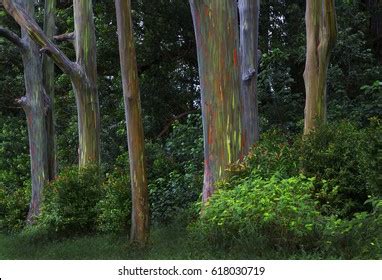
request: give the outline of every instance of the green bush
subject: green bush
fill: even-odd
[[[364,212],[356,213],[354,217],[350,220],[344,220],[333,218],[327,225],[325,231],[325,240],[323,248],[326,252],[327,255],[335,255],[345,259],[382,259],[382,199],[373,198],[367,201],[372,204],[373,210],[371,213]]]
[[[43,200],[41,208],[41,213],[36,222],[35,229],[59,235],[90,233],[96,231],[96,224],[97,216],[96,205],[100,198],[101,192],[99,171],[98,167],[89,167],[79,170],[76,166],[65,170],[59,175],[55,181],[45,187],[43,193]]]
[[[3,188],[0,188],[0,231],[13,232],[20,232],[25,225],[25,221],[27,216],[31,194],[30,184],[26,184],[26,186],[22,188],[19,188],[14,191],[7,190]]]
[[[168,223],[173,222],[177,215],[184,211],[199,199],[203,183],[203,149],[202,124],[200,115],[189,115],[185,123],[175,122],[173,126],[170,134],[163,145],[153,144],[151,143],[148,150],[149,161],[148,165],[149,177],[149,185],[150,201],[152,221],[155,223]]]
[[[271,130],[262,134],[259,142],[255,144],[244,161],[244,174],[248,175],[253,172],[267,178],[272,176],[276,172],[286,177],[294,176],[298,174],[298,161],[292,143],[294,139],[290,136],[278,130]],[[234,165],[231,171],[236,170]]]
[[[21,119],[14,117],[7,117],[0,114],[0,230],[12,232],[20,231],[24,226],[29,206],[30,196],[30,169],[28,149],[27,130],[25,124],[25,119]]]
[[[97,206],[97,230],[104,233],[120,233],[128,230],[131,222],[131,192],[129,176],[124,173],[115,171],[114,173],[108,176],[102,186],[102,197]]]
[[[323,212],[327,214],[337,214],[341,217],[347,217],[351,218],[354,213],[364,211],[371,210],[364,203],[372,192],[370,186],[375,184],[370,181],[371,175],[365,171],[369,170],[370,158],[376,155],[371,154],[370,145],[372,141],[371,133],[364,129],[360,129],[348,122],[342,122],[323,126],[307,136],[299,143],[300,164],[305,175],[309,177],[316,177],[319,181],[323,180],[327,181],[327,185],[317,184],[315,192],[321,202]]]
[[[274,248],[286,248],[293,250],[317,246],[322,230],[324,219],[316,209],[317,202],[312,199],[312,193],[314,186],[314,180],[302,176],[283,179],[278,174],[266,179],[258,175],[253,174],[233,188],[217,190],[204,207],[200,219],[193,227],[193,232],[201,235],[211,243],[226,246],[239,245],[244,243],[246,247],[255,249],[261,247]]]

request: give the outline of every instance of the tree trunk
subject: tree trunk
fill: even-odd
[[[55,129],[54,108],[55,80],[54,67],[54,63],[46,54],[43,59],[43,71],[44,85],[45,91],[50,100],[50,105],[47,111],[46,121],[47,137],[47,146],[48,168],[48,178],[51,182],[56,176],[57,171],[56,148],[56,134]],[[44,30],[45,34],[49,39],[53,39],[55,32],[55,20],[56,4],[56,0],[45,0]]]
[[[96,44],[95,29],[92,4],[92,0],[73,0],[75,34],[75,47],[77,60],[76,61],[83,71],[83,75],[73,75],[72,81],[76,98],[78,113],[79,143],[79,162],[80,166],[84,166],[90,163],[94,163],[98,164],[100,159],[100,121],[99,102],[97,88],[97,74],[96,51]]]
[[[72,62],[68,58],[46,35],[41,29],[32,17],[27,14],[21,6],[15,5],[14,0],[3,0],[3,5],[7,11],[21,27],[26,29],[29,35],[37,44],[41,46],[41,52],[47,53],[61,70],[70,76],[76,98],[78,115],[79,145],[79,166],[83,167],[88,164],[98,164],[100,159],[100,125],[99,104],[97,88],[96,49],[95,30],[91,0],[73,0],[74,13],[75,37],[76,62]]]
[[[23,28],[21,32],[24,46],[21,51],[24,69],[24,76],[26,95],[19,100],[26,114],[28,131],[31,166],[32,196],[29,210],[27,218],[27,223],[33,223],[34,219],[39,215],[42,191],[48,179],[47,166],[47,141],[45,121],[47,104],[43,85],[42,68],[42,63],[39,52],[38,46],[31,40],[26,31]],[[26,0],[17,0],[17,2],[32,18],[34,13],[34,6],[33,2]]]
[[[190,0],[190,3],[196,36],[201,94],[202,113],[204,134],[204,156],[205,160],[203,194],[203,199],[205,203],[215,190],[215,183],[224,177],[227,166],[240,159],[242,152],[242,148],[247,140],[242,136],[243,132],[241,115],[242,105],[240,94],[241,83],[240,76],[239,31],[238,25],[237,2],[230,0]]]
[[[304,77],[306,92],[305,123],[304,134],[308,134],[318,126],[325,123],[327,118],[326,113],[327,108],[326,101],[327,77],[327,72],[329,64],[331,51],[334,47],[337,33],[335,7],[334,0],[306,0],[306,16],[307,48],[306,63]]]
[[[257,92],[256,88],[257,84],[257,74],[259,57],[258,56],[259,15],[260,9],[260,0],[239,0],[240,26],[240,43],[241,65],[241,73],[242,85],[241,90],[243,110],[243,136],[245,140],[244,143],[243,151],[246,155],[249,150],[259,139],[259,124],[258,111]]]
[[[147,244],[149,232],[149,217],[148,188],[145,170],[144,153],[144,137],[141,113],[140,95],[138,75],[131,14],[131,0],[116,0],[116,8],[118,32],[120,59],[123,87],[128,141],[131,180],[132,198],[132,214],[131,241],[143,245]]]

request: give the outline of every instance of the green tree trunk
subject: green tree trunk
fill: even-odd
[[[51,182],[56,176],[57,170],[56,147],[56,133],[55,129],[54,108],[55,80],[54,63],[49,57],[45,55],[43,59],[43,75],[45,92],[49,96],[50,100],[50,105],[47,111],[46,121],[47,137],[47,145],[48,167],[48,177]],[[44,28],[45,33],[49,39],[53,39],[55,32],[55,20],[56,4],[56,0],[45,0]]]
[[[241,79],[242,85],[241,90],[243,110],[242,110],[244,147],[243,154],[247,154],[249,150],[259,139],[259,120],[258,113],[257,90],[257,75],[259,56],[258,47],[259,25],[260,0],[239,0],[240,28],[240,43],[241,65]]]
[[[215,190],[215,183],[224,177],[228,166],[240,159],[245,141],[243,137],[242,120],[242,103],[240,94],[241,82],[240,75],[241,71],[240,66],[239,35],[237,5],[236,1],[228,0],[190,0],[190,3],[196,36],[201,94],[202,113],[204,134],[204,156],[205,160],[203,194],[203,199],[205,203]]]
[[[306,0],[306,26],[307,46],[306,63],[304,77],[306,92],[305,121],[304,134],[308,134],[318,126],[326,122],[327,118],[327,106],[326,102],[327,80],[327,72],[329,64],[331,52],[335,44],[337,31],[336,20],[335,5],[334,0]]]
[[[130,238],[132,242],[142,245],[146,244],[148,240],[149,230],[149,213],[148,192],[147,179],[145,170],[144,143],[144,137],[141,113],[140,94],[136,56],[131,14],[131,0],[115,0],[117,20],[120,58],[125,108],[130,166],[130,170],[132,197],[132,219],[131,234]]]

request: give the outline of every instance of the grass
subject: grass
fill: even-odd
[[[298,255],[288,256],[278,252],[270,251],[265,254],[258,255],[244,250],[225,250],[199,244],[188,237],[185,229],[172,226],[153,229],[151,235],[150,244],[147,248],[143,249],[130,246],[128,242],[127,236],[97,235],[76,237],[58,240],[40,240],[23,235],[12,235],[0,234],[0,259],[15,260],[95,260],[100,259],[105,260],[138,259],[157,260],[164,259],[168,260],[197,259],[320,259],[319,255],[307,255],[303,253]]]

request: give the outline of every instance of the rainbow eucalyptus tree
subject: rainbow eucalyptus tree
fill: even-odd
[[[239,0],[238,3],[239,7],[240,29],[240,43],[241,81],[242,85],[241,89],[242,107],[243,136],[245,140],[243,150],[244,154],[247,154],[252,145],[259,140],[259,123],[258,112],[257,89],[256,87],[257,83],[258,65],[260,52],[258,50],[259,22],[260,0]]]
[[[26,95],[17,100],[24,110],[27,118],[27,122],[29,143],[31,167],[31,172],[32,194],[29,211],[27,218],[28,223],[33,223],[35,217],[39,215],[42,190],[48,179],[47,152],[47,137],[45,121],[46,113],[49,106],[49,101],[44,91],[42,71],[42,62],[37,44],[30,38],[26,29],[21,27],[21,38],[10,30],[0,27],[0,36],[7,38],[11,42],[18,47],[22,57],[24,69],[24,78]],[[34,2],[27,0],[14,0],[15,4],[22,8],[24,12],[29,18],[33,18],[34,12]]]
[[[79,148],[79,161],[80,167],[90,164],[98,164],[100,156],[100,125],[99,104],[97,88],[96,41],[92,2],[91,0],[73,0],[74,20],[75,33],[66,34],[55,37],[59,40],[73,40],[76,53],[76,62],[71,61],[63,52],[43,31],[32,17],[14,0],[3,0],[3,5],[7,11],[21,27],[26,30],[29,35],[40,47],[40,52],[45,53],[51,58],[60,69],[70,77],[76,98],[78,118]]]
[[[241,29],[241,42],[239,38],[239,22],[237,1],[227,0],[190,0],[190,4],[193,18],[196,39],[200,82],[204,137],[204,156],[205,160],[203,194],[203,199],[205,203],[215,190],[215,183],[224,177],[227,166],[241,159],[258,138],[257,102],[255,90],[256,84],[258,20],[259,2],[253,0],[239,1]]]
[[[132,212],[131,241],[143,245],[147,243],[149,231],[149,217],[148,188],[145,170],[144,149],[144,139],[143,126],[141,114],[140,94],[136,56],[133,34],[131,11],[131,0],[116,0],[115,2],[117,19],[120,59],[124,99],[128,141],[131,180],[132,200]]]
[[[43,56],[43,79],[45,91],[51,101],[49,106],[47,110],[46,120],[47,138],[47,154],[48,176],[48,180],[53,180],[56,176],[57,169],[56,154],[56,135],[55,131],[54,108],[54,92],[55,88],[54,63],[48,56]],[[45,0],[44,23],[44,31],[49,39],[53,39],[55,32],[55,20],[56,4],[56,0]]]
[[[318,126],[326,122],[327,116],[327,105],[326,101],[327,81],[327,73],[330,60],[330,54],[335,45],[337,32],[335,5],[335,0],[306,0],[306,29],[307,45],[306,62],[304,74],[305,87],[306,91],[305,119],[304,134],[308,134]]]

